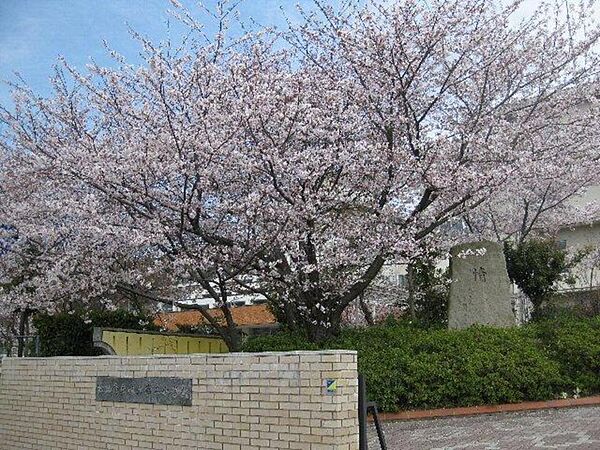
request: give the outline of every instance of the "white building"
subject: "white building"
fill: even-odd
[[[600,288],[600,258],[594,256],[600,256],[600,218],[597,220],[586,224],[577,223],[565,226],[558,234],[557,239],[560,246],[572,252],[580,250],[587,250],[592,252],[591,257],[586,260],[573,270],[573,274],[576,280],[576,284],[571,286],[567,285],[560,286],[563,290],[576,289],[591,289]],[[573,204],[581,207],[585,207],[593,202],[600,202],[600,186],[596,186],[591,188],[582,196],[574,200]]]

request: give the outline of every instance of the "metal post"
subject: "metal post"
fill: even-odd
[[[381,450],[387,450],[387,445],[385,439],[384,433],[379,420],[377,407],[374,403],[371,406],[375,425],[377,432]]]
[[[363,375],[359,374],[358,377],[358,405],[359,427],[359,450],[368,450],[367,427],[367,418],[368,414],[367,410],[368,406],[368,401],[366,395],[366,386]]]

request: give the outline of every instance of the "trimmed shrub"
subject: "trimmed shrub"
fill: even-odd
[[[536,334],[545,349],[560,366],[569,383],[566,387],[565,392],[569,393],[575,390],[580,390],[582,395],[588,395],[600,392],[600,317],[583,320],[578,320],[568,316],[564,316],[551,320],[544,321],[533,325],[532,329]]]
[[[141,330],[155,330],[159,329],[152,322],[151,317],[134,313],[124,310],[109,311],[105,310],[95,310],[88,313],[79,312],[59,313],[52,315],[41,313],[34,316],[33,323],[38,333],[40,341],[40,356],[94,356],[102,353],[97,349],[93,347],[93,327],[100,327],[123,328]]]
[[[519,328],[503,329],[482,326],[461,330],[426,330],[401,322],[362,329],[346,329],[337,337],[318,346],[297,335],[286,333],[249,339],[245,344],[244,351],[278,351],[327,349],[352,349],[358,352],[359,371],[364,374],[370,399],[376,401],[383,411],[424,408],[466,406],[552,399],[560,397],[563,392],[572,393],[577,387],[585,394],[600,393],[600,319],[580,320],[566,319],[559,322],[543,322]]]
[[[37,330],[40,341],[40,356],[84,356],[101,354],[98,350],[93,348],[92,339],[92,328],[81,316],[74,314],[61,313],[53,315],[41,314],[37,314],[33,319],[33,324]]]
[[[161,328],[153,323],[153,317],[145,314],[137,313],[122,309],[118,309],[114,310],[93,310],[89,312],[89,320],[93,327],[118,328],[138,330],[155,331],[161,330],[159,329]]]

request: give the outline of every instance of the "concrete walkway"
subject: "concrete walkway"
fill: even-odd
[[[541,449],[600,450],[600,407],[585,407],[579,408],[558,409],[519,413],[507,413],[467,417],[383,423],[389,450],[457,450],[461,449],[478,450],[500,450]],[[369,433],[369,450],[378,450],[379,446],[374,428]]]

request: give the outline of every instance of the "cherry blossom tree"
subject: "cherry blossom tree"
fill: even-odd
[[[600,205],[597,199],[590,197],[588,202],[583,201],[589,190],[600,184],[600,174],[597,169],[600,158],[600,151],[597,146],[597,141],[584,132],[579,143],[573,146],[569,151],[559,152],[531,173],[509,181],[498,195],[493,196],[479,208],[464,217],[464,226],[470,232],[501,242],[510,241],[519,246],[530,237],[553,236],[561,229],[569,226],[593,223],[600,217]],[[563,121],[578,120],[578,106],[575,111],[563,113]],[[597,127],[597,110],[588,125],[593,128]],[[593,95],[599,95],[599,89]],[[548,139],[553,139],[549,134]]]
[[[347,14],[340,14],[324,4],[320,6],[323,19],[307,12],[306,23],[288,38],[304,57],[305,63],[337,80],[353,79],[354,83],[340,83],[341,95],[351,97],[357,102],[376,139],[388,153],[387,168],[394,191],[383,212],[392,216],[392,222],[401,230],[411,229],[412,242],[390,234],[406,248],[394,248],[394,257],[415,258],[414,241],[429,241],[426,248],[452,245],[443,226],[501,195],[510,195],[509,188],[518,185],[540,191],[567,172],[578,188],[587,181],[580,166],[566,163],[586,161],[587,170],[597,157],[597,100],[594,83],[597,72],[597,55],[589,50],[597,42],[597,31],[584,32],[586,10],[578,10],[573,21],[579,28],[559,19],[559,13],[546,3],[529,19],[514,28],[508,25],[509,19],[521,2],[516,2],[504,9],[488,2],[416,2],[369,6],[358,12],[350,8]],[[548,176],[559,163],[567,170]],[[565,110],[579,112],[565,118]]]
[[[509,22],[520,2],[505,6],[482,0],[421,1],[406,0],[389,4],[374,2],[362,7],[347,4],[338,10],[317,2],[313,10],[304,12],[304,22],[281,33],[264,30],[228,39],[226,31],[231,9],[220,8],[220,33],[207,39],[200,24],[184,12],[180,15],[192,32],[182,47],[155,44],[137,35],[143,47],[144,64],[135,67],[115,53],[116,69],[92,65],[84,74],[67,65],[54,78],[55,95],[44,100],[22,85],[15,90],[15,108],[1,113],[8,130],[1,140],[7,170],[0,174],[0,222],[12,225],[21,235],[49,246],[59,239],[63,246],[48,254],[48,267],[34,288],[50,299],[55,291],[97,294],[121,283],[137,283],[151,290],[150,275],[160,272],[174,279],[199,283],[221,306],[227,327],[214,323],[233,351],[240,346],[227,297],[238,288],[260,293],[283,308],[288,324],[317,342],[339,332],[343,311],[366,290],[386,261],[406,261],[445,235],[444,226],[481,207],[520,180],[538,186],[538,176],[567,154],[586,154],[597,140],[597,100],[591,90],[600,66],[596,47],[599,33],[589,22],[589,9],[572,7],[570,25],[545,4],[530,18],[515,26]],[[565,121],[563,113],[581,102],[583,96],[590,105],[574,119]]]

